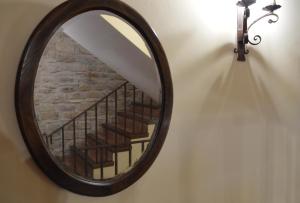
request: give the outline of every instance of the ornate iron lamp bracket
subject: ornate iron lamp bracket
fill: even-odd
[[[238,8],[237,21],[237,48],[234,49],[234,52],[238,54],[237,60],[240,61],[245,61],[246,59],[245,55],[249,53],[249,49],[246,49],[246,45],[249,43],[252,45],[257,45],[261,43],[262,39],[260,35],[254,35],[253,40],[249,40],[248,32],[253,26],[261,20],[265,18],[270,17],[268,21],[270,24],[278,22],[279,18],[279,16],[278,15],[274,13],[274,11],[280,8],[281,8],[281,6],[276,4],[276,1],[274,0],[274,3],[263,8],[263,10],[267,11],[268,13],[260,17],[255,20],[248,26],[248,19],[250,16],[250,11],[249,6],[257,2],[255,1],[257,0],[242,0],[237,3]]]

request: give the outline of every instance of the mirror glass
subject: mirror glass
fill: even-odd
[[[55,32],[46,47],[41,58],[36,76],[34,88],[34,108],[38,126],[45,146],[57,164],[65,171],[89,180],[98,181],[109,179],[124,174],[133,168],[143,154],[147,152],[147,147],[156,131],[160,116],[161,102],[162,98],[161,85],[158,69],[150,48],[139,32],[124,19],[109,12],[101,10],[94,10],[76,16],[65,23]]]

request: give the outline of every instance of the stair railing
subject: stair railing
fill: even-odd
[[[133,104],[140,103],[141,116],[140,119],[144,122],[144,106],[145,100],[143,91],[141,93],[140,100],[137,96],[137,88],[133,85],[126,81],[108,94],[90,106],[73,118],[46,136],[45,134],[46,142],[50,147],[53,143],[53,137],[60,132],[61,138],[61,159],[63,163],[65,162],[66,152],[70,152],[65,149],[69,146],[66,145],[66,129],[72,135],[70,141],[74,150],[78,149],[83,151],[84,168],[85,177],[89,177],[89,170],[90,164],[88,161],[89,150],[96,150],[96,164],[100,160],[101,179],[104,179],[103,170],[104,164],[103,166],[104,157],[107,157],[108,149],[114,151],[114,171],[115,175],[119,175],[118,156],[118,149],[124,147],[128,147],[128,163],[130,167],[132,164],[132,144],[141,144],[141,152],[145,152],[145,145],[151,141],[147,140],[131,141],[129,136],[125,133],[122,134],[117,132],[118,126],[118,115],[119,111],[123,112],[126,116],[129,110],[127,109],[128,103],[128,98],[130,97]],[[104,129],[104,143],[101,143],[98,136],[99,130],[99,114],[98,112],[100,104],[104,106],[105,111],[104,115],[104,122],[106,127]],[[91,122],[88,123],[88,113],[94,111],[94,114],[92,118],[95,125],[93,128],[95,135],[94,139],[95,139],[96,146],[88,146],[89,129],[91,129]],[[84,127],[83,138],[77,137],[80,132],[77,132],[77,128],[76,123],[83,117],[84,119],[83,123]],[[133,117],[132,122],[132,130],[134,134],[136,130],[136,105],[133,105],[132,114]],[[73,157],[73,171],[77,172],[77,151],[73,151],[72,155]],[[114,133],[109,135],[114,137],[110,142],[107,126],[112,122],[115,130]],[[112,113],[113,121],[109,116],[109,106],[110,98],[113,98],[114,108],[113,106],[114,112]],[[150,97],[150,105],[148,104],[150,108],[150,121],[153,117],[153,101]],[[127,120],[125,116],[123,121],[123,125],[125,132],[127,128]],[[128,85],[132,85],[132,95],[128,94]],[[118,109],[118,102],[123,102],[122,109]],[[84,146],[80,146],[79,139],[84,139]],[[123,95],[117,93],[122,90],[124,90]],[[118,95],[123,97],[120,101]],[[100,158],[98,152],[100,152]]]
[[[76,120],[78,118],[85,114],[92,109],[95,108],[97,109],[98,105],[99,104],[104,101],[106,101],[106,109],[108,109],[108,99],[111,95],[116,94],[117,91],[124,87],[128,84],[128,81],[126,81],[111,92],[107,95],[94,103],[94,104],[90,106],[82,112],[69,121],[65,123],[60,127],[50,133],[51,134],[46,135],[46,137],[50,138],[50,144],[52,144],[53,139],[53,135],[58,132],[60,131],[66,126],[70,124]],[[95,113],[96,115],[97,118],[97,113]],[[96,109],[95,112],[97,112]]]

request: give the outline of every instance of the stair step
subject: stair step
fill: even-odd
[[[143,131],[147,132],[148,130],[148,124],[145,122],[138,121],[137,119],[131,119],[127,117],[118,115],[117,117],[118,125],[120,128],[124,129],[126,124],[126,128],[128,132],[138,132]]]
[[[91,159],[96,162],[98,163],[102,162],[101,161],[102,158],[104,162],[109,162],[113,161],[113,153],[105,147],[101,148],[102,147],[97,147],[97,149],[92,149],[88,150],[88,154]],[[100,146],[100,145],[104,143],[102,143],[95,139],[97,138],[92,135],[87,135],[87,146],[92,147]],[[85,147],[84,145],[83,147]]]
[[[145,103],[143,104],[139,102],[135,102],[134,104],[132,101],[131,105],[136,106],[147,108],[151,108],[152,106],[152,109],[156,109],[154,110],[160,109],[160,106],[154,103],[152,105],[150,104]]]
[[[136,121],[133,123],[134,120],[130,120],[126,119],[126,130],[125,127],[125,121],[124,117],[118,117],[117,128],[131,135],[132,134],[136,134],[147,133],[148,131],[148,125],[144,124],[146,123],[136,122]],[[112,124],[111,125],[114,129],[114,124]]]
[[[129,112],[124,113],[126,112],[118,112],[118,116],[123,117],[129,120],[132,120],[132,123],[134,119],[137,124],[137,122],[142,123],[147,125],[157,123],[158,121],[158,119],[154,117],[150,118],[150,116],[145,115],[143,116],[137,112],[134,113],[133,111],[127,111]]]
[[[86,151],[77,147],[71,146],[71,150],[75,153],[84,161],[85,160],[86,158],[87,162],[88,166],[92,168],[92,169],[101,168],[102,164],[102,163],[98,163],[95,161],[89,156],[87,156],[87,160],[86,157],[85,152]],[[111,161],[106,160],[104,162],[103,160],[103,167],[109,167],[114,165],[114,161],[110,160]]]
[[[146,117],[151,119],[153,118],[155,119],[159,119],[160,115],[160,107],[154,106],[151,109],[151,105],[148,104],[132,103],[130,110],[132,112],[136,114],[138,114],[142,116],[142,117]]]
[[[103,144],[104,146],[105,144],[112,145],[112,147],[111,148],[107,148],[107,150],[114,153],[116,152],[120,152],[129,151],[131,147],[130,144],[130,139],[126,137],[119,135],[117,135],[117,145],[120,145],[116,147],[113,147],[116,145],[115,140],[115,135],[108,132],[107,137],[107,141],[105,134],[98,134],[97,139],[97,144],[99,145]],[[89,135],[89,139],[93,139],[96,143],[96,137],[93,135]]]
[[[120,128],[119,129],[118,125],[116,129],[115,126],[110,124],[103,124],[102,127],[107,130],[112,132],[113,136],[116,133],[123,136],[131,139],[144,138],[149,136],[148,132],[147,131],[133,132],[129,132],[125,130]]]

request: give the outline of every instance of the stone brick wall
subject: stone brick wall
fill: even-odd
[[[53,37],[48,44],[41,59],[35,82],[34,100],[36,115],[39,127],[42,134],[48,134],[62,125],[80,113],[126,81],[102,62],[61,31],[58,31]]]

